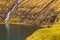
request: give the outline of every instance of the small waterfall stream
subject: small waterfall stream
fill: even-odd
[[[17,0],[13,7],[8,13],[5,19],[5,23],[7,23],[8,22],[10,18],[10,14],[15,11],[15,10],[20,2],[20,0]],[[9,40],[10,34],[10,28],[9,24],[5,24],[7,31],[7,40]]]
[[[8,13],[5,19],[5,22],[8,22],[10,17],[10,14],[15,11],[15,10],[20,2],[20,0],[17,0],[17,1],[13,7]]]

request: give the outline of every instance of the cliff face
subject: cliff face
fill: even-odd
[[[43,26],[48,26],[48,27],[51,26],[54,23],[57,16],[59,14],[60,10],[59,7],[60,7],[59,3],[60,3],[60,0],[21,0],[20,4],[18,4],[14,11],[10,14],[10,17],[8,22],[10,22],[10,23],[25,23],[25,24],[36,25],[36,26],[42,26],[43,27]],[[9,1],[8,2],[3,0],[4,4],[2,2],[1,5],[5,5],[6,7],[4,7],[5,8],[4,10],[6,11],[3,11],[0,13],[3,18],[3,21],[6,18],[6,16],[10,9],[11,10],[11,5],[13,9],[14,4],[16,1],[15,0],[12,1],[12,0]],[[2,19],[0,19],[2,21]],[[3,9],[3,8],[0,8]],[[9,4],[7,5],[7,4]],[[6,8],[6,7],[8,7]],[[1,1],[0,1],[1,2]],[[5,2],[6,2],[6,3]],[[9,5],[9,6],[8,6]],[[2,15],[3,15],[3,16]]]

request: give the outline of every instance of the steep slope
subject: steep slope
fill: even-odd
[[[22,23],[31,25],[36,26],[44,27],[48,27],[52,26],[55,22],[55,20],[57,16],[60,12],[60,7],[59,3],[60,5],[60,0],[20,0],[20,4],[16,6],[18,7],[14,8],[15,10],[12,11],[9,17],[9,18],[8,22],[11,23]],[[8,11],[11,11],[11,8],[12,10],[14,6],[17,1],[18,0],[8,0],[10,1],[4,0],[0,0],[0,22],[5,22],[5,20],[8,16],[6,15],[10,12]],[[3,3],[2,4],[2,2],[3,2]]]
[[[51,26],[55,21],[56,18],[60,11],[59,7],[60,7],[59,5],[60,1],[60,0],[23,0],[18,6],[16,10],[14,10],[16,11],[12,13],[9,21],[11,23],[22,23],[29,24],[34,26],[47,27]]]
[[[0,24],[2,21],[3,23],[5,19],[7,14],[12,8],[14,4],[16,1],[17,0],[0,0]]]

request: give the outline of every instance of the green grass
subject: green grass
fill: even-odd
[[[60,23],[57,23],[53,25],[52,28],[48,28],[40,29],[34,32],[33,34],[26,38],[26,40],[60,40]]]

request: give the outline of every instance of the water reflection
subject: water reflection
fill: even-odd
[[[10,36],[10,28],[9,24],[5,24],[6,28],[7,36],[7,40],[9,40]]]
[[[39,29],[38,27],[34,26],[35,27],[31,26],[24,25],[14,24],[0,24],[0,40],[25,40],[25,38],[29,36],[31,34],[36,30]]]

